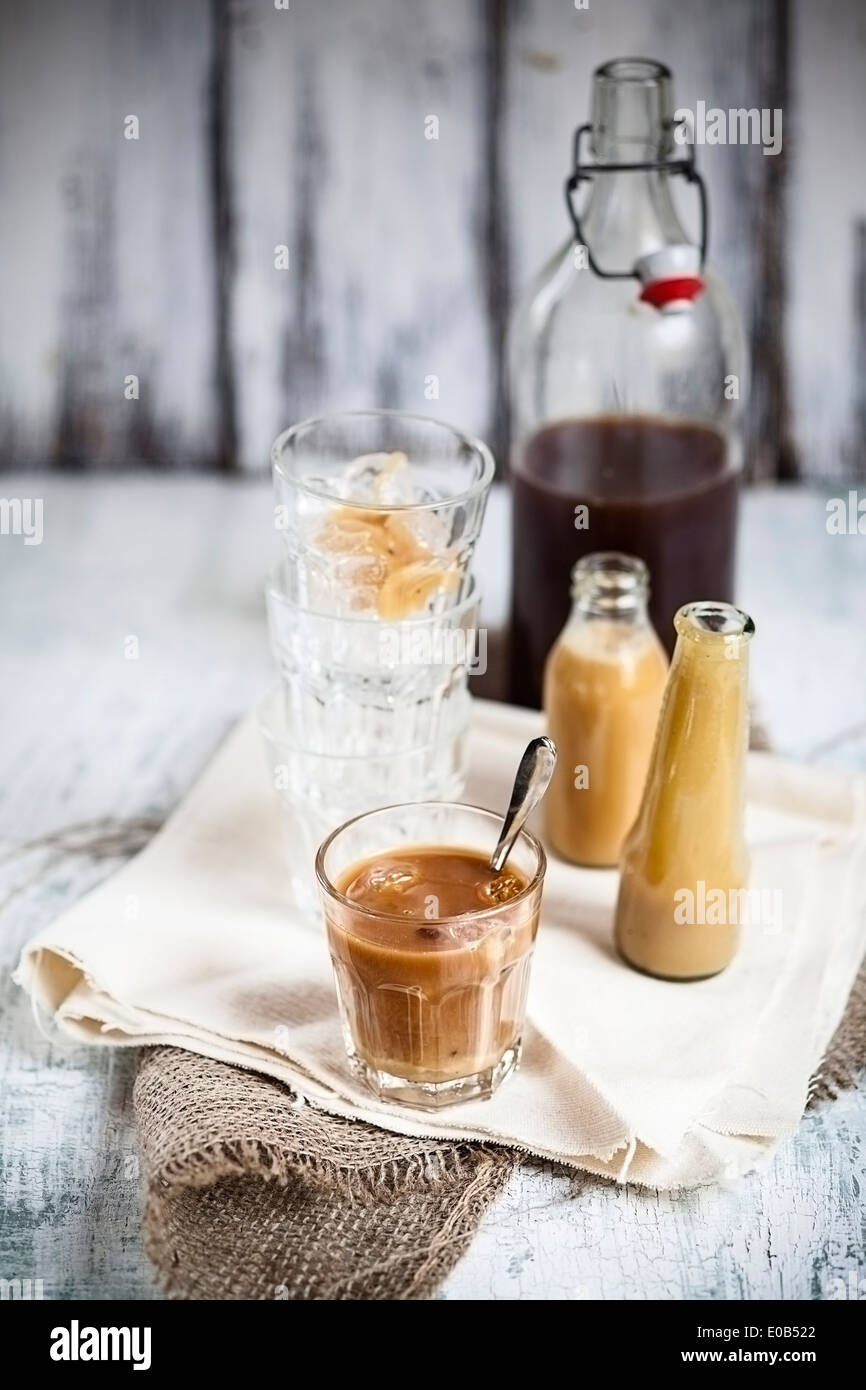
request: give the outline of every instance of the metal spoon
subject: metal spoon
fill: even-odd
[[[534,739],[528,744],[520,761],[515,778],[509,805],[498,841],[489,861],[490,868],[497,873],[501,871],[524,824],[543,796],[551,779],[557,755],[556,746],[550,738],[543,736]]]

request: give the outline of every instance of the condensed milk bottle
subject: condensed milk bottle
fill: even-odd
[[[641,971],[669,980],[696,980],[714,975],[729,965],[738,947],[741,915],[738,907],[748,880],[748,855],[744,837],[745,764],[748,741],[748,660],[754,625],[749,615],[726,603],[696,602],[679,609],[674,621],[677,640],[640,812],[624,846],[615,923],[615,945],[628,963]]]
[[[548,732],[558,747],[558,761],[545,803],[547,841],[562,858],[587,866],[613,866],[618,862],[624,838],[637,815],[667,676],[668,660],[648,617],[648,572],[641,559],[611,551],[585,555],[572,570],[572,612],[545,665],[544,698]]]

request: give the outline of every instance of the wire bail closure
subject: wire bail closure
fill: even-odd
[[[564,185],[566,203],[578,244],[586,248],[590,267],[600,278],[619,279],[640,278],[635,268],[625,271],[611,271],[602,269],[597,263],[583,233],[580,217],[574,203],[573,195],[581,182],[591,182],[596,174],[650,171],[681,175],[698,189],[701,216],[700,251],[700,270],[704,268],[708,242],[708,209],[706,187],[695,165],[695,147],[693,142],[687,142],[687,154],[685,158],[676,160],[643,161],[631,163],[602,163],[588,164],[581,161],[581,140],[592,132],[591,123],[585,123],[576,129],[573,146],[573,171]],[[682,120],[675,125],[685,124]]]

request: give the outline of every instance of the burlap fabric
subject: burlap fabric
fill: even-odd
[[[813,1078],[810,1088],[809,1110],[814,1108],[819,1102],[834,1099],[841,1091],[852,1088],[861,1080],[866,1061],[866,961],[864,961],[853,986],[843,1015],[820,1067]]]
[[[519,1156],[508,1150],[472,1144],[433,1143],[404,1137],[314,1110],[278,1082],[173,1047],[143,1050],[133,1096],[147,1185],[144,1224],[149,1253],[170,1293],[192,1299],[410,1300],[428,1298],[466,1249],[480,1220],[506,1182]],[[813,1085],[810,1107],[853,1085],[866,1059],[866,966],[860,972],[845,1013]]]
[[[178,1049],[144,1049],[133,1094],[147,1187],[144,1227],[149,1252],[171,1293],[190,1299],[405,1300],[427,1298],[463,1253],[481,1217],[505,1183],[517,1158],[511,1152],[470,1144],[436,1143],[399,1136],[315,1110],[278,1082]]]

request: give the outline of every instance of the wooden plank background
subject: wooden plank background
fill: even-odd
[[[783,107],[784,146],[774,159],[753,146],[706,146],[698,152],[712,197],[712,257],[740,301],[754,351],[748,458],[752,478],[866,478],[866,177],[861,145],[866,122],[866,6],[850,0],[592,0],[581,10],[570,0],[289,0],[287,9],[262,0],[44,0],[37,6],[3,1],[0,11],[0,467],[188,467],[250,471],[266,468],[269,440],[289,421],[322,408],[379,404],[436,412],[488,437],[502,458],[508,441],[501,343],[515,295],[568,233],[561,193],[574,127],[587,116],[591,70],[606,58],[632,52],[663,58],[675,69],[677,105]],[[139,139],[123,137],[128,115],[139,117]],[[139,399],[125,398],[125,378],[139,377]]]

